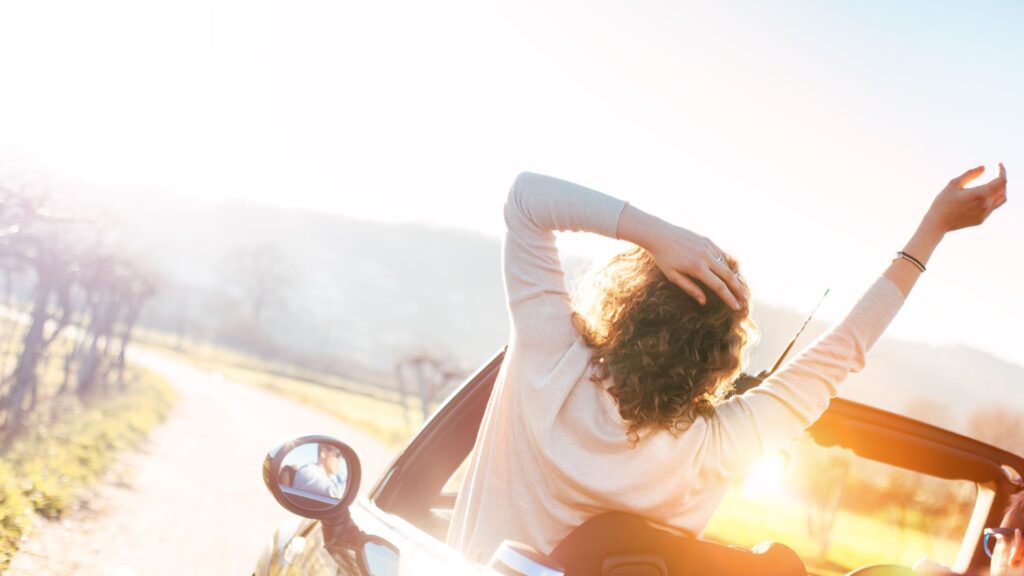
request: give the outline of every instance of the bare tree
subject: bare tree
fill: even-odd
[[[117,371],[117,383],[123,389],[125,384],[124,375],[126,360],[126,351],[132,335],[142,310],[143,305],[156,291],[154,283],[149,276],[140,273],[133,267],[125,279],[122,287],[123,293],[123,304],[121,323],[118,335],[119,343],[115,363]]]
[[[287,261],[285,256],[276,246],[266,244],[235,250],[229,257],[228,271],[231,276],[230,283],[236,287],[240,293],[249,319],[255,329],[262,330],[268,311],[283,301],[284,291],[288,284]]]
[[[90,275],[84,282],[88,294],[91,320],[86,335],[88,346],[80,365],[77,392],[80,397],[89,397],[96,392],[101,375],[114,368],[118,373],[118,382],[123,385],[124,355],[143,303],[154,291],[153,282],[133,265],[122,259],[105,256],[90,259]]]
[[[409,355],[396,363],[395,371],[408,426],[412,427],[413,423],[410,420],[409,410],[413,400],[418,403],[423,421],[428,418],[436,402],[454,386],[464,373],[453,360],[438,353],[421,351]]]
[[[24,413],[34,405],[37,397],[37,371],[47,349],[68,324],[70,284],[74,268],[72,259],[51,226],[61,220],[47,214],[38,199],[4,190],[0,194],[0,221],[4,224],[0,239],[0,260],[7,269],[20,268],[31,270],[35,277],[29,326],[22,340],[22,349],[11,377],[12,386],[0,399],[0,413],[6,442],[12,438],[23,422]],[[53,320],[53,326],[47,335],[47,325]],[[57,306],[50,306],[55,299]]]
[[[79,365],[76,392],[79,397],[90,397],[97,391],[96,386],[104,358],[102,352],[113,329],[117,316],[117,305],[115,284],[113,283],[114,265],[110,257],[96,256],[87,261],[82,281],[87,298],[89,324],[84,334],[83,351]]]
[[[7,323],[10,327],[0,343],[4,357],[14,356],[16,339],[21,341],[14,367],[8,374],[5,362],[0,368],[3,378],[0,382],[0,449],[5,447],[31,423],[40,420],[32,416],[42,395],[52,400],[71,389],[72,371],[77,367],[77,390],[80,396],[89,396],[97,390],[99,381],[107,382],[110,369],[117,369],[118,378],[123,382],[124,352],[144,301],[153,291],[153,282],[124,258],[96,248],[83,250],[89,239],[99,239],[107,232],[91,222],[55,215],[46,195],[0,189],[0,269],[4,273]],[[55,356],[52,350],[62,347],[69,350],[64,357],[64,381],[56,392],[43,386],[40,375]],[[14,279],[28,280],[22,289],[14,290]],[[51,344],[68,334],[59,347]],[[56,412],[57,403],[52,403],[51,419]],[[65,330],[77,322],[78,331]]]
[[[814,471],[804,473],[794,477],[795,484],[802,493],[807,505],[806,527],[807,532],[816,544],[819,558],[825,558],[830,547],[833,527],[846,491],[846,486],[853,460],[850,454],[838,448],[823,448],[815,444],[805,436],[801,442],[795,443],[787,452],[791,458],[800,462],[795,468]]]

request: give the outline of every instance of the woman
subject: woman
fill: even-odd
[[[511,327],[508,349],[477,437],[467,476],[458,498],[448,541],[472,560],[486,560],[504,539],[527,543],[547,554],[576,526],[597,513],[613,510],[637,514],[672,528],[699,536],[725,493],[729,479],[806,429],[823,413],[846,375],[864,367],[864,356],[892,320],[946,232],[980,224],[1006,200],[1006,174],[1001,164],[999,176],[982,187],[964,188],[985,170],[979,166],[954,179],[939,193],[911,239],[845,319],[755,389],[723,400],[729,384],[738,372],[752,326],[748,319],[749,294],[734,260],[706,238],[656,218],[620,200],[563,180],[527,173],[518,176],[507,199],[503,265]],[[594,282],[595,296],[579,312],[572,309],[552,232],[561,230],[587,231],[630,241],[639,247],[616,256]]]

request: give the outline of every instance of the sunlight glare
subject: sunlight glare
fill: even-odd
[[[744,478],[741,491],[744,497],[748,499],[757,499],[772,496],[781,496],[785,494],[784,476],[787,462],[785,456],[781,453],[776,453],[764,458],[753,466]]]

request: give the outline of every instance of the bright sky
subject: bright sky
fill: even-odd
[[[827,286],[834,290],[821,316],[838,317],[905,242],[932,197],[949,178],[978,163],[1006,162],[1010,178],[1010,202],[983,227],[948,237],[890,334],[931,341],[967,343],[1024,364],[1018,325],[1024,320],[1020,247],[1024,246],[1024,214],[1015,198],[1024,162],[1024,4],[1016,2],[702,2],[662,1],[269,2],[264,0],[152,3],[130,2],[5,2],[0,5],[0,162],[25,162],[112,188],[165,189],[211,198],[237,197],[376,220],[424,222],[500,234],[503,196],[517,171],[530,170],[566,178],[629,200],[636,206],[711,237],[740,258],[757,297],[766,302],[808,311]],[[570,250],[591,252],[609,247],[573,238],[563,244]]]

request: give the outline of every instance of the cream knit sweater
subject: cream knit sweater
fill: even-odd
[[[555,243],[554,231],[587,231],[615,238],[623,201],[563,180],[524,172],[515,180],[504,208],[507,231],[503,245],[503,267],[511,329],[508,349],[480,428],[463,487],[459,493],[447,541],[472,560],[485,561],[505,538],[528,544],[548,554],[575,526],[603,511],[626,511],[699,536],[726,492],[729,479],[802,432],[821,416],[847,374],[863,368],[866,354],[900,308],[905,297],[890,280],[879,278],[842,321],[757,388],[719,404],[713,417],[699,419],[676,437],[662,430],[644,434],[637,446],[630,445],[613,397],[589,379],[591,351],[571,321],[571,307]]]

